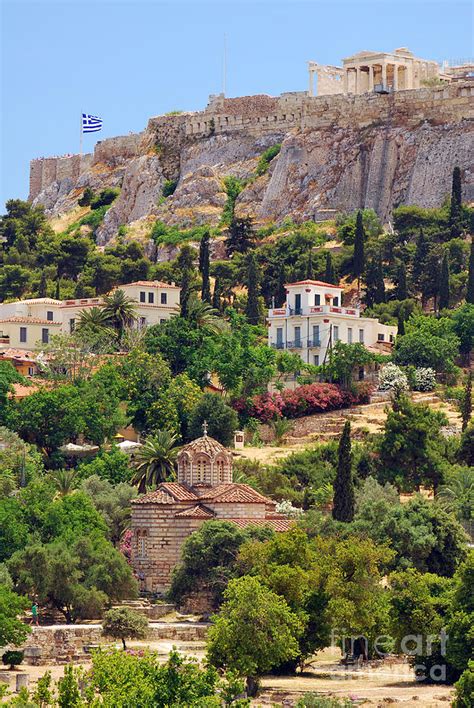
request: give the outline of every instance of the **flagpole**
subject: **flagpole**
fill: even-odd
[[[224,41],[223,62],[223,92],[224,98],[226,93],[227,65],[227,40],[226,33],[224,33]]]
[[[82,118],[82,114],[81,112],[80,125],[80,149],[79,153],[81,157],[82,156],[83,146],[83,131]]]

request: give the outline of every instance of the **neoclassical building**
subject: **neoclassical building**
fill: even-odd
[[[161,595],[169,589],[172,570],[180,559],[181,548],[186,538],[206,521],[212,519],[220,519],[232,522],[243,528],[251,525],[268,526],[277,531],[287,530],[291,522],[284,516],[276,512],[276,503],[245,484],[234,483],[232,472],[232,454],[217,441],[208,435],[204,425],[204,435],[184,446],[179,452],[177,462],[177,481],[161,483],[156,490],[132,500],[132,564],[140,581],[141,591]]]

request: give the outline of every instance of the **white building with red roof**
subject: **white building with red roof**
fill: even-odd
[[[383,324],[373,318],[361,317],[359,307],[342,307],[343,290],[341,286],[311,279],[285,284],[287,299],[283,307],[270,309],[268,313],[268,342],[271,347],[282,350],[289,350],[299,354],[305,363],[320,365],[325,361],[329,348],[339,341],[346,343],[354,343],[359,342],[370,348],[378,346],[381,351],[389,349],[393,343],[397,332],[397,327]]]
[[[232,482],[232,454],[217,441],[206,434],[180,449],[177,462],[177,482],[167,482],[160,484],[156,490],[140,496],[132,501],[132,564],[141,584],[141,589],[149,593],[162,594],[169,589],[172,571],[180,559],[182,545],[188,536],[196,530],[207,520],[218,519],[232,522],[242,528],[253,525],[270,527],[276,531],[286,531],[292,522],[276,511],[276,503],[248,485]]]

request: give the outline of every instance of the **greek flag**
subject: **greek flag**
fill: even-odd
[[[82,113],[82,132],[84,133],[99,132],[102,128],[102,119],[88,114]]]

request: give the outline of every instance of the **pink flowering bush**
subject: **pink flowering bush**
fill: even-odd
[[[294,418],[347,407],[355,404],[368,402],[371,390],[367,385],[359,384],[354,390],[350,391],[335,384],[325,383],[314,383],[300,386],[293,390],[285,390],[281,392],[260,394],[248,400],[240,399],[234,401],[234,407],[243,418],[253,417],[264,423],[279,417]]]

